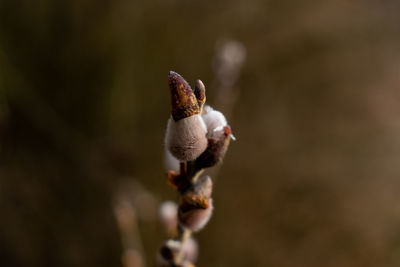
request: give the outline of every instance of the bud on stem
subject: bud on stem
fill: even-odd
[[[166,137],[166,143],[167,147],[173,156],[182,161],[191,161],[197,158],[207,147],[207,139],[206,137],[207,129],[200,114],[200,108],[198,104],[198,100],[187,82],[178,74],[171,71],[168,77],[171,96],[172,111],[171,112],[172,118],[168,121]],[[202,98],[202,88],[195,90],[199,92],[199,97],[201,97],[201,101],[205,100],[205,94]]]
[[[208,146],[206,150],[196,159],[196,166],[198,169],[211,167],[221,162],[229,146],[231,138],[231,130],[229,126],[224,126],[216,138],[208,138]],[[216,134],[213,135],[216,136]]]
[[[176,210],[173,203],[164,203],[160,210],[160,217],[166,228],[172,228],[176,223],[176,217],[179,225],[176,238],[168,240],[161,249],[159,255],[159,266],[172,267],[194,267],[193,262],[197,253],[197,248],[190,238],[191,234],[200,230],[207,224],[213,213],[212,182],[210,176],[202,176],[205,168],[213,166],[222,160],[232,138],[231,129],[222,113],[204,105],[206,100],[205,87],[201,80],[197,80],[193,91],[188,84],[179,74],[171,71],[168,77],[172,106],[171,117],[168,121],[165,142],[167,150],[166,155],[169,159],[168,163],[167,180],[178,192],[180,196],[179,204]],[[180,167],[178,171],[178,161]]]
[[[175,72],[170,71],[168,78],[170,91],[171,91],[172,116],[174,121],[178,121],[184,118],[192,116],[199,113],[200,109],[195,95],[190,86],[182,76]]]

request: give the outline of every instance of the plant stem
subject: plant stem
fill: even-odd
[[[186,180],[192,184],[196,183],[196,182],[202,173],[203,173],[204,169],[200,170],[197,170],[195,166],[195,162],[193,161],[184,161],[180,162],[180,175],[184,176]],[[174,265],[179,266],[183,263],[184,257],[184,247],[185,243],[190,237],[192,233],[192,231],[187,228],[183,227],[181,231],[181,233],[179,237],[181,244],[180,250],[174,260]]]
[[[175,265],[179,266],[181,265],[184,258],[184,248],[183,250],[186,241],[189,239],[192,233],[192,231],[186,228],[183,228],[183,231],[180,238],[181,240],[181,246],[180,250],[175,259]]]

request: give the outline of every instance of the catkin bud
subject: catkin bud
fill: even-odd
[[[179,206],[178,216],[179,222],[182,226],[187,228],[195,232],[201,230],[207,223],[211,217],[213,208],[211,195],[212,193],[212,179],[208,176],[203,176],[190,188],[183,193]]]
[[[157,257],[158,266],[162,267],[166,267],[173,266],[173,263],[174,259],[178,254],[181,248],[182,244],[180,241],[170,239],[165,242],[161,248]]]
[[[168,122],[166,136],[165,141],[167,147],[173,156],[182,161],[190,161],[196,158],[206,149],[207,145],[207,140],[206,135],[207,131],[204,123],[201,116],[198,114],[176,121],[174,121],[171,117]]]
[[[223,158],[229,146],[230,141],[232,137],[231,130],[230,126],[228,125],[224,115],[220,112],[213,109],[209,106],[205,106],[204,110],[204,114],[202,116],[207,128],[207,132],[208,144],[207,148],[196,160],[196,166],[198,169],[211,167],[222,161]]]
[[[178,207],[177,203],[176,203],[172,201],[165,201],[160,205],[159,212],[159,218],[161,222],[165,228],[168,234],[172,236],[176,231],[178,223],[177,213]]]
[[[188,238],[182,245],[182,242],[177,240],[170,239],[165,242],[161,248],[157,257],[157,261],[159,266],[165,267],[169,267],[176,266],[174,263],[175,258],[177,257],[181,249],[183,253],[183,260],[181,266],[195,266],[193,265],[189,265],[197,259],[198,251],[198,243],[192,238]]]
[[[196,96],[186,81],[178,74],[171,71],[168,77],[171,93],[172,115],[168,122],[165,142],[167,147],[173,156],[179,160],[184,161],[191,161],[198,157],[207,147],[207,139],[206,137],[207,129],[200,114],[200,108]]]
[[[174,121],[178,121],[184,118],[192,116],[200,112],[196,97],[190,86],[182,76],[175,72],[170,71],[168,78],[169,86],[171,92],[172,116]]]
[[[196,232],[200,230],[207,224],[211,217],[213,209],[212,201],[211,197],[207,202],[207,207],[205,208],[199,208],[194,206],[191,208],[186,210],[182,208],[182,206],[181,205],[178,214],[180,224],[184,227],[189,229],[194,232]]]
[[[207,106],[204,107],[204,113],[202,116],[204,122],[206,126],[207,132],[207,137],[209,138],[213,138],[218,137],[218,133],[217,132],[227,125],[227,122],[225,116],[220,112],[214,109],[207,105]]]
[[[222,130],[217,131],[213,134],[214,138],[208,138],[208,145],[206,150],[196,159],[195,163],[197,168],[199,169],[211,167],[221,162],[229,146],[231,138],[231,130],[229,126],[224,126]]]

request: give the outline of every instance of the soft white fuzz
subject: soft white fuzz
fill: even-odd
[[[207,105],[207,106],[204,107],[204,113],[202,117],[207,128],[207,137],[210,138],[215,138],[220,135],[217,133],[223,131],[223,127],[227,125],[227,121],[224,115],[220,112],[214,109]]]
[[[206,149],[207,145],[207,139],[206,137],[207,129],[202,118],[199,114],[197,114],[192,116],[182,119],[176,122],[171,117],[168,121],[166,136],[165,142],[167,147],[173,156],[182,161],[190,161],[195,159]]]

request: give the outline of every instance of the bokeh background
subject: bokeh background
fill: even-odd
[[[166,182],[163,165],[163,138],[170,109],[167,75],[169,70],[176,70],[192,83],[200,77],[207,86],[208,103],[225,112],[238,140],[232,144],[219,171],[214,193],[215,213],[208,226],[196,236],[201,247],[198,266],[353,267],[387,267],[400,265],[400,85],[400,3],[393,0],[382,1],[244,0],[153,0],[149,1],[107,0],[61,0],[15,1],[0,0],[0,266],[121,266],[121,255],[126,244],[115,215],[115,201],[122,190],[138,214],[131,235],[148,266],[155,266],[155,255],[166,234],[156,219],[157,205],[164,200],[177,198]],[[246,59],[227,90],[218,78],[218,53],[226,40],[235,40],[245,47]]]

